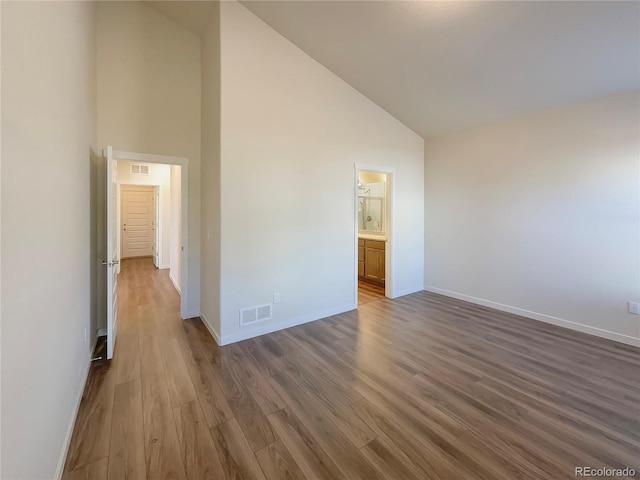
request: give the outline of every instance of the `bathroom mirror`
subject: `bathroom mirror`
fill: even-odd
[[[365,233],[369,232],[376,233],[385,233],[384,218],[384,198],[382,197],[358,196],[358,228],[361,233]]]

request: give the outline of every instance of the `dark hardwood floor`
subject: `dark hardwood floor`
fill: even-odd
[[[149,259],[123,261],[120,283],[120,328],[114,360],[92,364],[67,459],[64,479],[328,479],[416,479],[540,480],[574,478],[575,466],[640,468],[640,350],[539,322],[425,292],[367,303],[355,311],[219,348],[199,319],[179,320],[179,299],[166,273],[153,268]]]
[[[385,298],[385,287],[359,280],[358,283],[358,304],[359,306]]]

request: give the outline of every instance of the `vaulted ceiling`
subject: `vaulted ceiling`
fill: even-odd
[[[600,96],[640,88],[640,2],[597,1],[593,2],[401,1],[242,1],[244,6],[304,51],[422,136],[426,137],[461,130]],[[162,4],[205,4],[209,2],[152,2]],[[196,21],[202,19],[194,11],[191,28],[198,32]],[[193,8],[176,5],[175,10]]]
[[[202,35],[216,2],[203,0],[143,0],[143,3],[155,9],[164,15],[197,35]]]

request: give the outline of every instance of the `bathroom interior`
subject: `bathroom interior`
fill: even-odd
[[[358,171],[357,196],[358,246],[358,301],[359,305],[379,300],[385,297],[387,226],[388,221],[387,212],[387,174],[383,173],[366,171]]]

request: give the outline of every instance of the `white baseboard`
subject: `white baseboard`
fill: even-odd
[[[79,392],[78,397],[72,417],[67,429],[63,445],[63,449],[61,453],[56,471],[55,478],[56,480],[60,480],[62,477],[67,456],[79,409],[88,377],[91,362],[88,358],[83,374],[84,379]]]
[[[357,308],[354,303],[305,315],[291,319],[279,321],[280,322],[265,325],[255,328],[245,330],[228,335],[220,336],[211,326],[204,316],[201,315],[203,322],[219,345],[223,346],[263,335],[317,320],[339,314],[354,310]]]
[[[640,347],[640,338],[630,336],[578,323],[552,316],[531,311],[512,306],[499,303],[435,287],[425,285],[424,290],[434,293],[443,295],[484,306],[511,313],[547,323],[615,341],[629,345]]]
[[[169,277],[178,293],[181,294],[181,288],[179,287],[172,274],[170,272]]]
[[[221,341],[219,333],[215,330],[206,317],[201,312],[200,317],[202,319],[203,323],[218,345],[221,345]]]
[[[170,265],[168,264],[163,264],[158,267],[159,270],[165,269],[169,269],[170,267]]]
[[[393,296],[390,298],[394,299],[397,298],[414,293],[419,292],[424,290],[423,286],[416,286],[414,287],[393,292]]]

